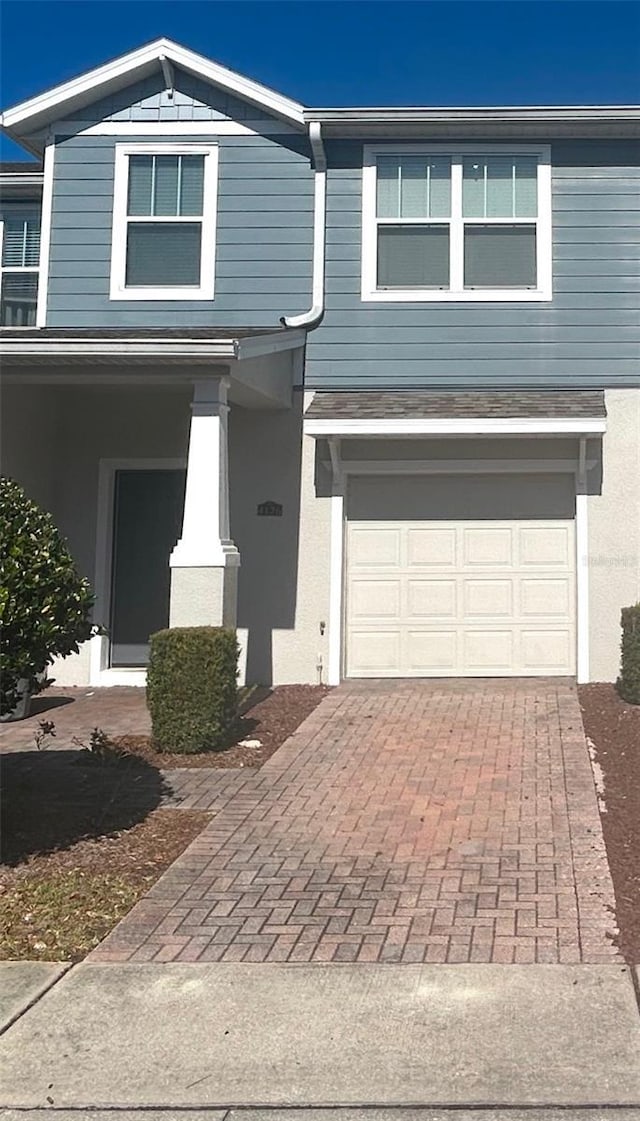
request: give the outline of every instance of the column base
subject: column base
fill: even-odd
[[[171,567],[169,627],[216,626],[235,627],[237,620],[237,596],[238,564],[228,564],[221,566]]]

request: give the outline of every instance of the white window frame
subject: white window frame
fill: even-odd
[[[551,301],[552,297],[552,239],[551,154],[549,145],[486,144],[388,144],[364,145],[362,187],[362,258],[361,299],[366,302],[523,302]],[[381,155],[448,156],[451,160],[451,218],[424,219],[424,224],[450,225],[450,287],[446,289],[395,288],[391,289],[377,289],[377,160]],[[525,155],[537,158],[538,218],[516,220],[519,224],[536,225],[536,247],[537,287],[533,289],[497,288],[467,289],[463,288],[464,224],[514,224],[512,218],[462,219],[463,159],[474,155],[480,157],[491,155],[512,156]],[[389,223],[396,224],[420,225],[419,219],[389,219]]]
[[[110,300],[190,301],[197,300],[213,300],[215,292],[215,268],[217,209],[218,145],[137,143],[139,144],[116,144],[115,151],[113,218],[110,293]],[[126,286],[127,233],[129,221],[151,221],[192,222],[196,219],[201,222],[202,230],[200,284],[193,286]],[[133,155],[204,155],[203,202],[203,217],[194,216],[141,217],[128,215],[129,158]]]
[[[37,323],[37,313],[41,282],[40,269],[40,264],[28,266],[6,266],[2,265],[2,259],[4,243],[4,228],[5,224],[4,220],[0,220],[0,299],[1,301],[4,282],[4,277],[5,273],[35,273],[38,277],[38,292],[36,296],[35,319],[34,324],[15,327],[10,325],[0,324],[0,330],[32,330]],[[42,237],[42,219],[41,221],[40,237]]]

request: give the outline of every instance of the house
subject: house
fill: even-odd
[[[4,468],[53,514],[97,595],[95,618],[109,629],[53,669],[59,684],[143,684],[150,633],[166,625],[237,624],[247,681],[336,683],[344,677],[577,675],[579,681],[615,679],[618,669],[620,607],[640,599],[640,108],[310,109],[163,38],[7,110],[1,125],[35,159],[2,167],[3,246],[0,297]]]

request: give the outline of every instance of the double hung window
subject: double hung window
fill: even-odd
[[[1,250],[0,295],[0,325],[7,327],[34,326],[36,322],[39,270],[40,244],[40,217],[36,212],[17,206],[6,210],[0,225]]]
[[[366,150],[363,178],[363,251],[362,296],[364,300],[519,300],[551,298],[551,210],[548,154],[543,150],[439,150],[405,146],[372,147]]]
[[[214,282],[217,151],[215,147],[192,146],[152,148],[141,146],[117,146],[116,159],[111,299],[212,299],[214,292]]]

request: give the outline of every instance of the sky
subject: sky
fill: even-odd
[[[640,0],[365,0],[287,0],[199,0],[2,0],[0,7],[0,103],[5,109],[155,38],[167,36],[308,106],[370,105],[633,104],[640,103]],[[27,158],[27,154],[3,137],[0,153],[4,159]]]

